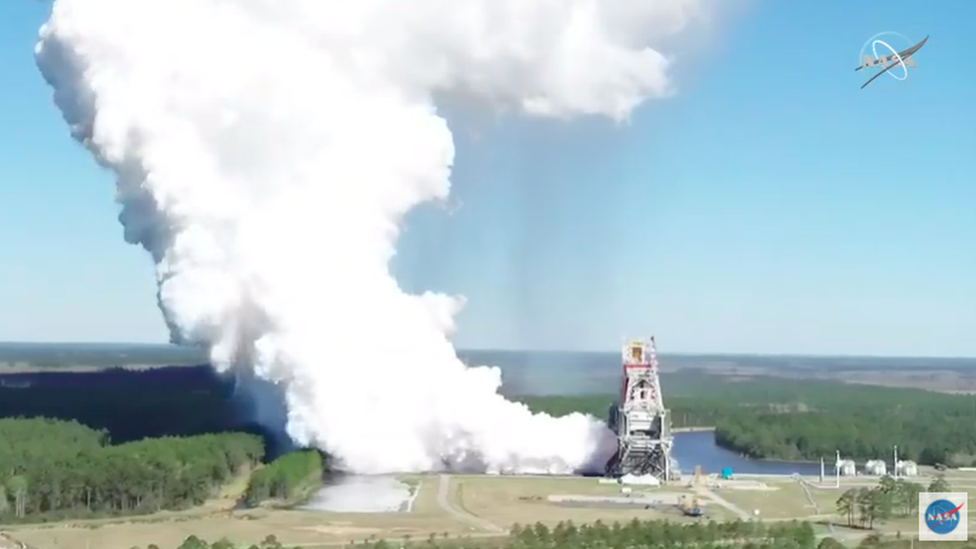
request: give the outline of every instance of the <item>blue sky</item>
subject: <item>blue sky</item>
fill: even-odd
[[[459,345],[479,347],[615,349],[621,337],[656,333],[662,351],[976,356],[976,105],[976,77],[966,69],[976,36],[964,22],[976,20],[976,4],[968,2],[851,1],[792,2],[766,0],[739,15],[690,58],[676,58],[679,96],[646,105],[624,129],[592,119],[575,124],[511,120],[474,125],[457,120],[458,159],[454,181],[459,208],[452,216],[432,207],[411,216],[395,268],[405,287],[464,293],[470,301],[460,320]],[[151,262],[141,250],[123,243],[110,179],[71,141],[32,60],[32,46],[49,6],[36,1],[0,2],[0,161],[0,341],[163,341],[167,337],[156,306]],[[880,31],[896,31],[913,39],[931,36],[907,82],[884,77],[860,91],[865,75],[853,71],[863,41]]]

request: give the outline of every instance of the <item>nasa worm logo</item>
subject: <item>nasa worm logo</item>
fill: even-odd
[[[924,492],[919,495],[919,539],[929,541],[964,541],[968,539],[968,494],[964,492],[960,493],[940,493]]]
[[[877,69],[876,73],[861,86],[861,90],[883,74],[887,74],[896,80],[903,81],[909,77],[909,68],[917,68],[913,57],[925,44],[929,37],[927,36],[918,43],[914,43],[905,36],[895,32],[881,32],[868,39],[862,47],[859,56],[860,65],[854,71],[859,71],[863,69]]]

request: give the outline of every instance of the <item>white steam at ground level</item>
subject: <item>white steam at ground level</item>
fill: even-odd
[[[115,173],[125,238],[148,249],[156,264],[160,304],[176,342],[206,345],[218,370],[247,369],[278,386],[287,406],[287,432],[298,444],[316,446],[334,455],[349,470],[362,473],[456,469],[507,472],[565,473],[605,462],[615,440],[599,420],[578,414],[560,418],[538,415],[499,396],[500,370],[464,367],[449,339],[462,299],[431,293],[417,296],[404,293],[388,269],[404,213],[426,201],[447,199],[454,150],[451,132],[435,107],[433,95],[457,92],[538,116],[605,115],[622,121],[643,100],[669,95],[668,60],[647,44],[677,33],[699,14],[699,1],[682,0],[56,0],[37,49],[37,61],[74,136]]]

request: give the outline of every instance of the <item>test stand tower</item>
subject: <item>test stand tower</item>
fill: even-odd
[[[673,440],[670,415],[663,402],[655,340],[651,338],[644,340],[637,340],[626,343],[622,350],[622,380],[619,401],[610,407],[608,425],[616,433],[618,440],[618,449],[607,465],[606,472],[608,476],[617,477],[629,474],[640,476],[653,475],[663,482],[677,479],[678,472],[672,457]]]

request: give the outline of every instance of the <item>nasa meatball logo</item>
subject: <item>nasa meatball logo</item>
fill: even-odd
[[[964,492],[959,493],[945,492],[924,492],[919,494],[919,539],[927,541],[966,541],[968,537],[968,494]]]
[[[909,78],[909,69],[916,69],[916,54],[928,41],[928,36],[916,42],[899,33],[890,31],[876,34],[867,40],[861,48],[858,58],[858,64],[855,71],[875,72],[860,88],[863,89],[883,75],[888,75],[895,80],[904,81]]]

